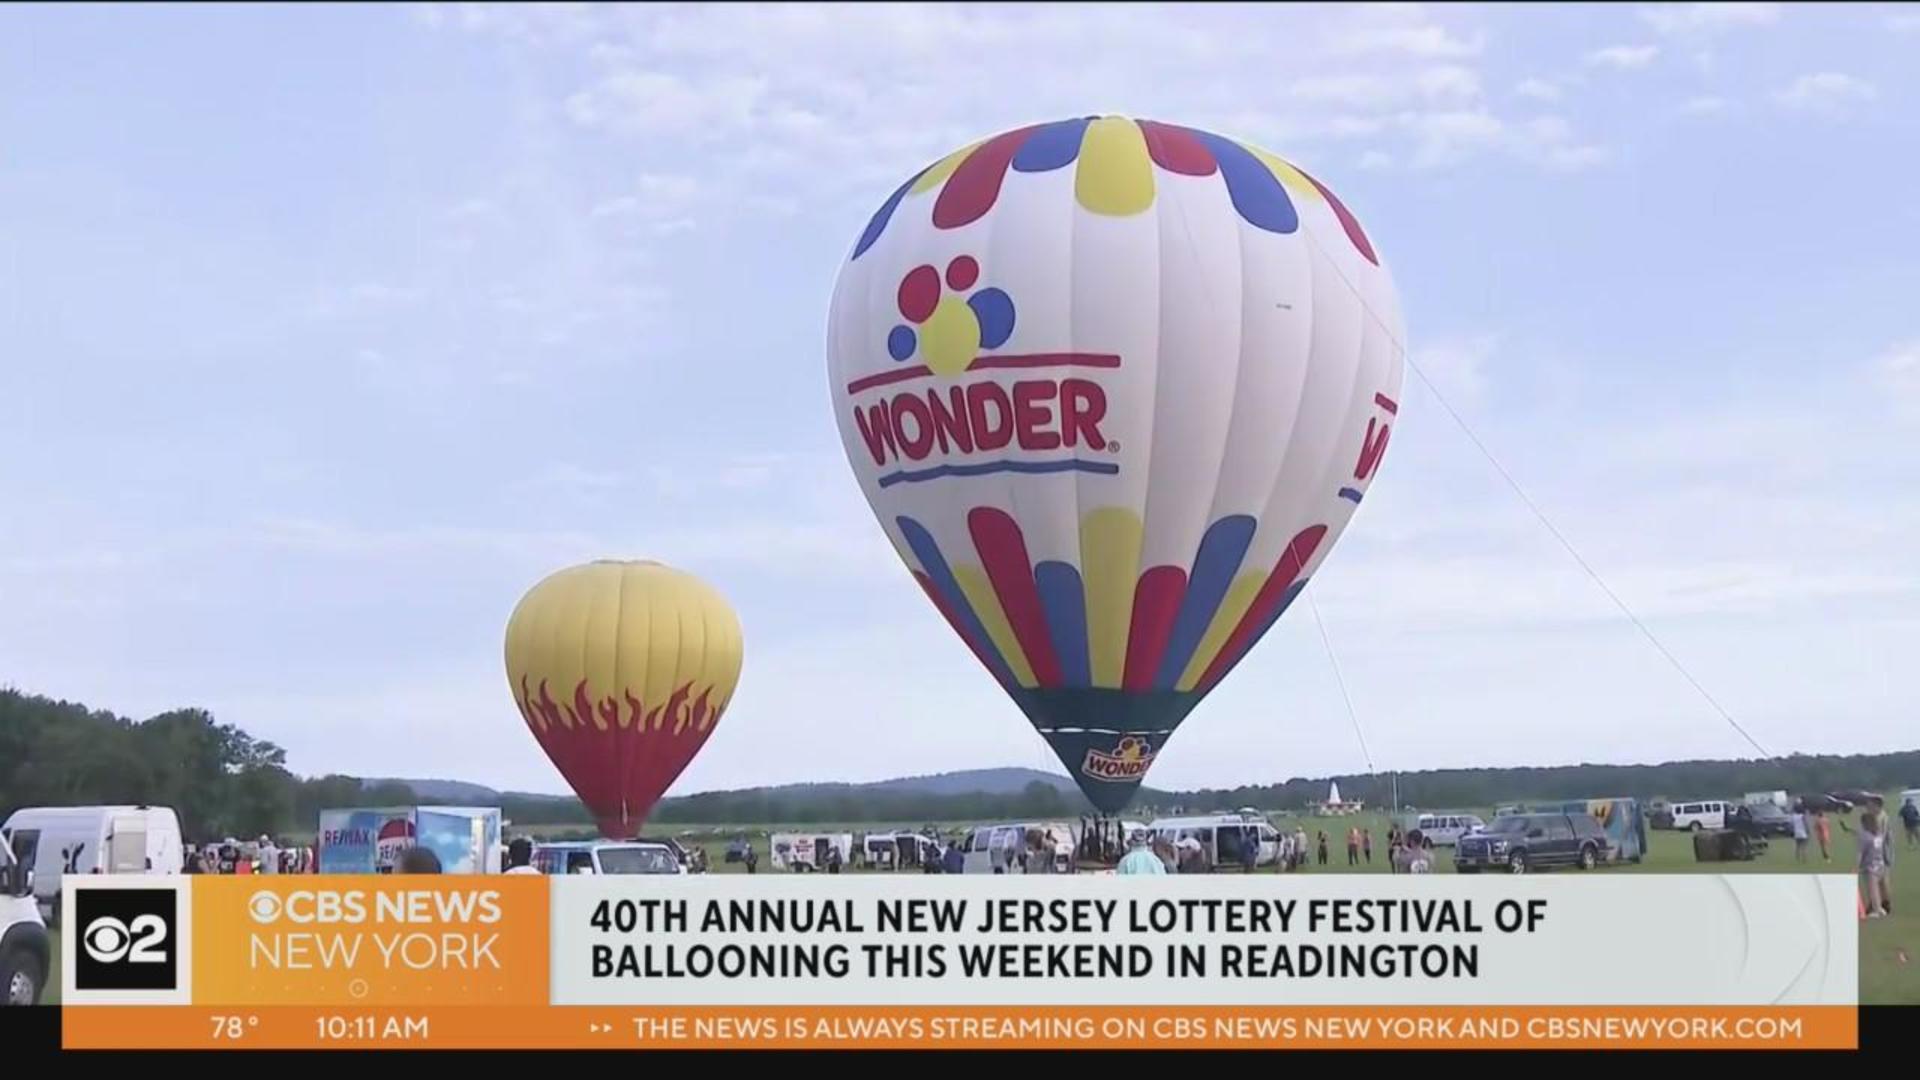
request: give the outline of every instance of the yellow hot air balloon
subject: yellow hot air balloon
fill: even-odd
[[[695,577],[656,562],[603,560],[558,571],[535,585],[518,604],[507,626],[505,656],[511,691],[533,735],[611,839],[635,836],[652,808],[709,737],[737,686],[744,648],[738,618],[720,593]]]

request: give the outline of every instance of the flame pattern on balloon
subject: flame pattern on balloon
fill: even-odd
[[[1321,567],[1377,476],[1396,420],[1405,349],[1397,298],[1373,240],[1334,192],[1286,160],[1242,141],[1175,124],[1118,117],[1084,117],[1020,128],[967,146],[912,175],[871,215],[837,281],[828,324],[828,359],[837,418],[850,464],[889,539],[943,617],[1046,739],[1094,805],[1111,813],[1124,806],[1175,728],[1251,651]]]
[[[560,571],[530,589],[509,621],[506,652],[508,675],[515,702],[529,729],[609,837],[627,838],[635,835],[654,805],[707,741],[725,710],[738,679],[742,644],[737,620],[718,594],[691,576],[657,564],[604,561]]]

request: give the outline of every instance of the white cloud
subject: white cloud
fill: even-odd
[[[1497,347],[1498,339],[1496,335],[1481,335],[1469,338],[1440,341],[1414,349],[1412,362],[1451,404],[1459,408],[1473,408],[1484,400],[1488,387],[1487,366]]]
[[[1898,14],[1891,15],[1886,18],[1885,24],[1888,29],[1898,33],[1902,33],[1920,31],[1920,12],[1903,12]]]
[[[1721,114],[1729,110],[1733,105],[1728,99],[1719,96],[1703,95],[1688,99],[1680,108],[1681,114],[1700,116]]]
[[[1362,154],[1358,161],[1358,167],[1364,170],[1375,171],[1389,169],[1393,166],[1394,162],[1392,155],[1378,150],[1368,150]]]
[[[1482,36],[1415,4],[1282,9],[1243,18],[1237,9],[1200,9],[1190,18],[1153,6],[1127,7],[1098,22],[1064,6],[876,5],[848,6],[588,6],[560,21],[587,20],[598,29],[576,42],[575,64],[593,73],[558,93],[557,112],[586,131],[648,139],[647,152],[693,163],[707,202],[721,197],[738,212],[756,190],[813,203],[891,186],[902,174],[996,130],[1089,108],[1167,116],[1294,153],[1315,143],[1365,139],[1364,147],[1430,168],[1509,148],[1500,134],[1512,121],[1485,102]],[[1230,89],[1237,81],[1269,78],[1273,54],[1295,56],[1279,105],[1252,110]],[[565,35],[522,32],[542,9],[533,6],[516,15],[482,18],[472,28],[522,44],[560,42]],[[1184,76],[1203,59],[1217,76],[1198,84]],[[1535,166],[1554,167],[1564,153],[1520,155]],[[1072,67],[1050,62],[1065,51],[1089,59]],[[999,89],[1011,83],[1022,88],[1012,103]],[[547,63],[560,50],[543,47],[535,55]],[[981,58],[960,66],[950,60],[959,53]],[[683,213],[658,220],[699,220]],[[464,25],[448,14],[440,25]]]
[[[468,199],[448,209],[446,215],[450,220],[464,221],[494,217],[501,213],[500,208],[490,200],[475,197]]]
[[[1897,345],[1890,349],[1877,360],[1875,370],[1878,382],[1893,404],[1896,413],[1910,420],[1920,421],[1920,337]]]
[[[1603,163],[1611,157],[1604,147],[1578,142],[1571,126],[1565,118],[1553,114],[1536,118],[1514,129],[1511,136],[1514,152],[1526,159],[1535,161],[1552,170],[1562,172],[1580,171]]]
[[[1778,22],[1782,14],[1782,5],[1777,3],[1730,3],[1673,4],[1644,8],[1639,12],[1641,19],[1663,34],[1705,33],[1743,26],[1766,26]]]
[[[1588,66],[1603,66],[1623,70],[1641,69],[1650,65],[1659,53],[1659,46],[1651,44],[1641,45],[1615,45],[1591,51],[1585,58]]]
[[[1291,96],[1305,102],[1336,104],[1358,109],[1378,109],[1400,106],[1419,99],[1430,102],[1471,101],[1480,97],[1481,87],[1477,72],[1457,65],[1443,65],[1420,70],[1409,79],[1397,74],[1361,74],[1349,73],[1307,77],[1297,80],[1287,88]]]
[[[1470,39],[1456,36],[1444,27],[1434,24],[1364,27],[1342,32],[1335,36],[1335,51],[1354,54],[1382,52],[1424,58],[1460,58],[1478,55],[1484,47],[1484,36],[1477,35]]]
[[[1832,115],[1840,114],[1851,104],[1871,101],[1877,97],[1877,91],[1872,85],[1856,77],[1842,73],[1824,72],[1801,76],[1788,86],[1775,94],[1776,100],[1783,106],[1794,110]]]
[[[1415,168],[1430,169],[1457,163],[1479,148],[1498,145],[1506,129],[1503,121],[1483,110],[1453,110],[1400,114],[1399,125],[1414,136],[1416,143],[1412,163]]]
[[[766,80],[749,76],[724,76],[695,83],[672,73],[646,70],[620,70],[606,76],[593,89],[571,95],[564,104],[569,118],[585,127],[604,127],[627,134],[704,136],[717,139],[735,129],[751,126],[767,87]]]
[[[1537,78],[1528,78],[1517,84],[1514,89],[1515,95],[1541,101],[1557,101],[1561,96],[1561,90],[1555,83]]]
[[[1454,65],[1426,69],[1416,76],[1416,86],[1427,100],[1476,99],[1481,93],[1480,81],[1476,73],[1470,69]]]
[[[1302,78],[1292,83],[1288,89],[1291,96],[1307,102],[1327,102],[1356,107],[1377,107],[1389,105],[1404,97],[1404,90],[1395,86],[1386,77],[1374,75],[1346,74]]]

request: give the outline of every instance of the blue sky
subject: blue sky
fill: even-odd
[[[1886,5],[1431,6],[1284,7],[7,7],[0,19],[0,671],[0,681],[138,716],[193,703],[286,746],[296,770],[447,776],[544,791],[562,788],[508,698],[500,655],[503,621],[523,591],[551,569],[595,557],[656,557],[703,575],[736,602],[748,641],[736,705],[676,790],[1016,764],[1053,767],[1051,754],[916,590],[866,509],[841,453],[826,393],[823,326],[834,273],[869,214],[903,177],[966,141],[1035,120],[1110,110],[1212,128],[1285,152],[1341,193],[1388,260],[1404,303],[1413,359],[1581,552],[1745,727],[1773,751],[1865,752],[1914,746],[1920,583],[1910,558],[1920,527],[1920,68],[1920,12]],[[1368,502],[1311,588],[1338,652],[1378,769],[1734,756],[1748,748],[1611,606],[1410,373],[1399,431]],[[1299,605],[1196,713],[1154,767],[1158,786],[1228,785],[1366,768],[1308,607]]]

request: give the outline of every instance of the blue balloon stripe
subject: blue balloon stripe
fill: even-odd
[[[1263,230],[1278,233],[1294,233],[1298,227],[1297,212],[1282,183],[1265,164],[1238,143],[1211,133],[1186,129],[1213,153],[1227,186],[1232,204],[1243,219]]]
[[[1362,499],[1362,493],[1356,489],[1349,487],[1342,487],[1338,493],[1339,497],[1353,502],[1356,504],[1360,503]]]
[[[1046,617],[1049,633],[1061,665],[1065,688],[1078,688],[1092,686],[1082,579],[1075,567],[1060,561],[1043,561],[1035,566],[1036,585]]]
[[[1086,117],[1046,124],[1031,134],[1012,160],[1012,169],[1022,172],[1044,172],[1061,168],[1077,159],[1089,121]]]
[[[945,464],[921,470],[904,470],[882,475],[876,483],[883,488],[899,483],[920,482],[950,476],[975,476],[1001,472],[1036,474],[1076,471],[1105,475],[1118,474],[1118,464],[1071,459],[1062,461],[1034,462],[1004,460],[958,465]]]
[[[904,183],[892,194],[873,216],[857,243],[849,261],[856,260],[872,246],[884,231],[897,207],[913,186],[927,170],[923,168]]]
[[[1204,535],[1194,561],[1190,580],[1155,678],[1156,689],[1173,689],[1205,634],[1241,566],[1256,530],[1257,522],[1249,515],[1232,515],[1216,521]]]
[[[896,522],[927,575],[956,618],[961,622],[964,633],[987,660],[995,675],[1009,689],[1018,685],[1008,664],[986,632],[930,533],[916,521],[903,515],[896,518]]]

